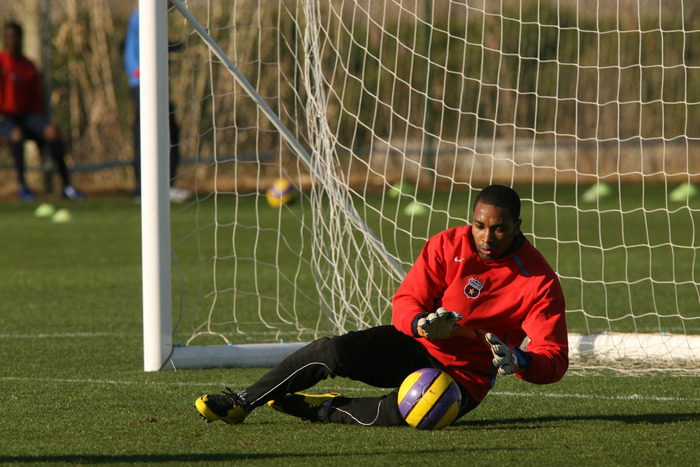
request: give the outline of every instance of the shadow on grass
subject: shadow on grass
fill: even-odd
[[[284,461],[284,459],[302,459],[306,458],[309,462],[315,459],[327,457],[335,464],[342,458],[369,457],[376,461],[377,452],[358,452],[332,453],[213,453],[161,454],[81,455],[45,455],[29,456],[25,455],[11,456],[0,456],[0,464],[13,463],[40,464],[66,463],[74,465],[120,464],[157,463],[177,463],[188,464],[198,462],[219,462],[223,463],[241,461]],[[472,451],[494,452],[494,448],[482,448],[470,449],[462,446],[451,449],[440,448],[432,450],[421,447],[418,453],[427,454],[443,455],[451,451],[456,454]],[[514,448],[510,447],[502,449],[511,452]],[[406,454],[406,450],[402,450],[401,454]],[[383,451],[384,456],[388,453]]]
[[[616,421],[629,424],[662,424],[684,422],[700,421],[700,413],[652,413],[650,414],[602,414],[567,416],[560,416],[524,417],[505,419],[481,420],[469,420],[468,415],[454,424],[457,427],[461,426],[493,428],[504,428],[500,425],[505,425],[509,428],[528,428],[530,424],[559,422],[582,421]]]

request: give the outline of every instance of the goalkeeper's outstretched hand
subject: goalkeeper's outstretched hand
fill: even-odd
[[[518,349],[509,346],[503,343],[498,337],[491,333],[485,333],[484,338],[489,345],[494,356],[493,361],[494,366],[498,368],[498,373],[502,375],[507,375],[515,373],[522,373],[526,371],[529,364],[523,352]]]
[[[456,323],[463,318],[459,312],[450,312],[441,306],[436,312],[430,313],[427,317],[419,319],[417,323],[417,331],[420,336],[430,339],[446,339],[450,337],[457,326]]]

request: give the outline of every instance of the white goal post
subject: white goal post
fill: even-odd
[[[140,0],[144,369],[271,366],[315,337],[389,322],[392,295],[428,236],[468,221],[475,194],[488,183],[515,186],[523,200],[523,231],[558,272],[566,295],[572,363],[587,368],[700,371],[700,246],[696,230],[700,217],[700,131],[692,124],[700,118],[700,95],[691,84],[700,80],[700,54],[692,46],[700,37],[700,23],[679,2],[639,1],[622,10],[597,1],[593,10],[573,1],[436,2],[279,0],[226,2],[174,0],[169,12],[164,1]],[[180,168],[174,180],[169,180],[169,107],[179,127]],[[291,181],[293,202],[269,205],[267,190],[277,180]],[[197,193],[189,202],[172,205],[167,197],[170,183],[182,185]]]
[[[172,341],[172,309],[169,188],[170,179],[162,174],[169,174],[169,162],[170,140],[168,122],[168,86],[168,64],[167,11],[165,2],[154,0],[139,0],[140,30],[139,44],[141,83],[141,134],[151,136],[142,138],[141,151],[142,195],[142,212],[144,367],[145,371],[154,371],[167,368],[196,368],[210,366],[225,366],[231,364],[242,366],[272,366],[294,350],[305,344],[250,344],[239,346],[214,346],[174,347]],[[202,34],[207,34],[185,8],[180,4],[181,12],[195,24]],[[231,72],[237,73],[236,69],[230,65]],[[278,130],[287,131],[281,125]],[[259,101],[260,105],[265,106],[264,101]],[[154,154],[158,157],[147,157]]]
[[[170,236],[170,216],[168,192],[169,180],[161,174],[168,174],[169,133],[168,126],[168,88],[162,84],[168,81],[167,42],[167,12],[165,2],[154,1],[139,1],[139,15],[142,29],[139,38],[139,52],[141,80],[140,118],[141,134],[151,136],[142,138],[141,151],[143,156],[141,160],[142,192],[142,245],[144,368],[148,371],[161,369],[171,353],[172,347]]]

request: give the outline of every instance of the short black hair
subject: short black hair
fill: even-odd
[[[513,221],[517,221],[520,217],[521,204],[519,196],[512,188],[502,185],[491,185],[484,188],[477,197],[474,203],[474,210],[479,202],[490,205],[507,209],[510,213]]]
[[[14,21],[9,21],[5,23],[5,25],[4,29],[14,29],[20,39],[22,38],[23,34],[23,29],[22,27],[18,22]]]

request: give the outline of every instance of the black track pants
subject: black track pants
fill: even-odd
[[[415,339],[400,332],[392,326],[381,326],[353,332],[330,338],[324,337],[293,353],[245,390],[245,398],[255,407],[285,395],[307,389],[326,378],[339,376],[362,382],[377,387],[394,389],[383,397],[365,397],[359,398],[337,397],[333,401],[329,416],[330,422],[377,426],[396,426],[406,424],[398,409],[397,398],[398,388],[406,377],[412,372],[425,367],[440,367]],[[462,389],[463,401],[460,416],[472,409],[478,404]]]

